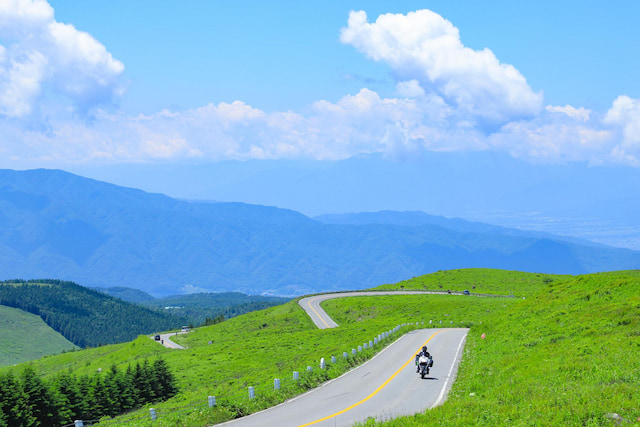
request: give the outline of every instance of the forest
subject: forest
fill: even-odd
[[[176,314],[186,318],[195,325],[204,324],[209,324],[207,319],[219,318],[228,319],[248,312],[261,310],[276,305],[283,304],[291,299],[289,298],[270,296],[247,295],[239,292],[222,292],[218,293],[201,293],[182,295],[178,295],[143,301],[139,304],[155,309]],[[173,307],[167,311],[165,307]]]
[[[42,380],[31,366],[26,366],[18,376],[11,373],[0,373],[0,426],[44,426],[57,427],[71,423],[75,420],[97,420],[106,416],[114,416],[149,403],[167,400],[175,395],[177,391],[174,378],[163,359],[157,359],[151,363],[147,359],[133,366],[129,365],[126,370],[120,370],[114,365],[106,372],[99,372],[91,376],[86,375],[75,376],[67,371],[47,380]]]

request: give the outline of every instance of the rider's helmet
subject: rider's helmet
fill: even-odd
[[[422,347],[422,351],[424,352],[427,352],[427,346],[426,345]]]

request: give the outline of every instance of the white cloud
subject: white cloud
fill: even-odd
[[[590,119],[591,110],[586,109],[582,107],[578,108],[568,105],[563,107],[559,106],[546,106],[546,111],[554,113],[561,113],[580,121],[586,122]]]
[[[50,5],[45,0],[37,0],[33,1],[27,0],[3,0],[0,4],[0,38],[23,38],[43,27],[53,20],[54,12]]]
[[[76,112],[118,96],[123,65],[90,35],[55,21],[51,7],[44,1],[0,1],[0,39],[6,46],[0,45],[0,167],[57,166],[61,164],[102,161],[133,162],[191,159],[219,160],[234,159],[344,159],[358,154],[379,153],[395,158],[413,158],[425,150],[436,151],[493,150],[507,152],[513,156],[543,162],[587,161],[593,164],[612,163],[640,165],[640,100],[621,95],[604,115],[571,105],[542,107],[542,95],[533,92],[521,74],[510,65],[501,64],[490,50],[474,51],[461,45],[457,29],[448,21],[428,10],[402,15],[383,15],[369,24],[363,11],[352,13],[341,38],[374,59],[389,63],[398,79],[396,86],[397,97],[386,97],[366,88],[333,102],[318,100],[304,112],[266,112],[241,101],[206,105],[182,111],[163,110],[155,114],[129,115],[98,110],[90,120],[79,120]],[[42,99],[44,90],[62,95],[63,100]],[[40,121],[33,110],[37,108],[48,121]],[[73,101],[74,109],[67,108],[69,99]]]
[[[57,22],[54,18],[53,10],[46,1],[30,0],[3,0],[0,4],[0,106],[0,114],[9,117],[23,117],[31,114],[45,89],[50,88],[54,94],[63,96],[71,100],[75,108],[82,112],[97,104],[109,102],[123,93],[123,88],[119,78],[124,69],[123,64],[113,58],[103,45],[86,32],[79,31],[71,25]]]
[[[621,129],[623,137],[622,138],[624,146],[628,148],[634,148],[640,151],[640,99],[633,99],[627,96],[619,96],[613,103],[612,107],[608,111],[604,119],[605,123],[617,126]]]
[[[34,100],[40,95],[41,89],[41,82],[46,74],[47,61],[46,57],[37,51],[32,51],[23,53],[21,60],[17,61],[9,57],[5,54],[0,57],[0,113],[10,117],[23,116],[31,112]]]
[[[515,157],[545,162],[557,162],[586,161],[594,164],[601,163],[608,154],[615,142],[610,131],[604,128],[601,123],[587,119],[582,115],[568,114],[564,111],[573,112],[573,107],[560,107],[560,111],[553,108],[547,108],[547,111],[534,119],[511,122],[502,127],[500,131],[488,136],[488,142],[493,148],[502,151],[506,151]]]
[[[477,120],[500,123],[519,118],[538,114],[542,106],[542,94],[533,92],[520,72],[510,65],[501,63],[489,49],[475,51],[461,44],[458,29],[450,22],[430,10],[421,10],[405,14],[387,14],[379,16],[374,23],[368,23],[365,11],[352,11],[349,16],[348,26],[341,31],[341,42],[353,46],[374,60],[387,62],[401,80],[416,80],[426,89],[432,90],[461,112],[465,112]]]
[[[40,162],[144,161],[194,159],[218,160],[235,159],[342,159],[365,153],[381,153],[394,158],[412,158],[424,151],[455,151],[488,150],[504,151],[515,157],[542,162],[562,162],[585,161],[594,164],[624,163],[630,165],[640,165],[640,148],[637,125],[639,100],[622,97],[617,100],[604,118],[569,106],[547,108],[535,118],[511,121],[489,135],[457,113],[440,98],[429,94],[416,98],[384,98],[373,91],[364,89],[354,95],[347,95],[336,102],[320,101],[313,104],[308,114],[289,112],[266,112],[241,102],[213,104],[184,111],[163,110],[156,114],[132,116],[99,112],[91,122],[79,122],[63,113],[52,117],[49,129],[27,128],[19,121],[0,121],[0,152],[5,161],[12,162],[17,158]]]
[[[425,96],[425,91],[420,85],[420,84],[417,80],[413,79],[413,80],[397,82],[396,86],[396,90],[400,96],[405,97],[412,98],[421,97]]]

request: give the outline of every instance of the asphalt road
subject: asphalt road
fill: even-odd
[[[174,342],[169,338],[178,334],[188,333],[186,332],[172,332],[170,333],[166,333],[160,334],[161,341],[156,341],[168,348],[177,349],[184,349],[186,348]],[[154,339],[154,336],[151,336],[152,339]]]
[[[322,427],[351,426],[368,418],[383,420],[418,413],[442,403],[455,377],[467,331],[461,329],[423,329],[409,332],[369,361],[334,380],[326,383],[322,386],[270,409],[223,424],[230,427],[269,426],[315,426]],[[434,359],[434,365],[428,377],[423,380],[416,372],[414,356],[426,342]]]
[[[299,305],[304,309],[319,329],[334,328],[339,325],[334,321],[328,315],[320,306],[321,303],[329,299],[338,298],[358,296],[400,295],[448,294],[445,292],[412,291],[366,291],[362,292],[346,292],[326,294],[317,295],[303,298],[298,301]],[[454,294],[462,294],[457,292]]]
[[[422,329],[409,332],[364,364],[317,388],[277,406],[221,425],[232,427],[267,426],[312,426],[324,427],[351,426],[356,422],[362,422],[370,418],[385,420],[404,415],[410,415],[424,411],[442,403],[454,381],[468,329],[457,328],[453,329]],[[354,292],[318,295],[301,299],[299,303],[319,328],[324,329],[338,326],[320,307],[320,302],[331,298],[368,295],[405,294],[424,294],[430,292],[410,291],[391,291],[387,292]],[[415,354],[426,344],[435,361],[429,376],[423,380],[415,371]]]

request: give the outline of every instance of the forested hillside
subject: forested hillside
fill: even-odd
[[[283,304],[290,300],[288,298],[248,295],[236,292],[227,292],[225,293],[201,293],[185,295],[179,295],[145,301],[140,303],[148,307],[167,311],[186,318],[194,324],[202,324],[208,319],[228,319],[242,314],[267,308],[273,306]]]
[[[28,280],[0,281],[0,305],[18,308],[39,316],[52,328],[73,343],[81,347],[90,347],[133,340],[139,335],[168,330],[180,326],[185,320],[175,316],[159,312],[120,300],[70,282],[54,280]]]

